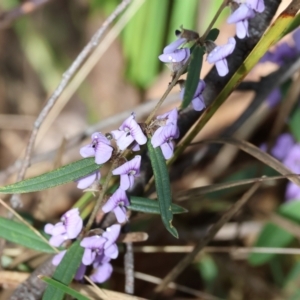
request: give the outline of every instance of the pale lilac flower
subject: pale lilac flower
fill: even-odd
[[[133,187],[135,177],[137,177],[140,173],[141,160],[141,156],[137,155],[131,160],[125,163],[112,171],[113,176],[114,175],[121,175],[120,184],[120,188],[124,190],[125,190],[129,189]]]
[[[168,124],[168,125],[160,127],[156,130],[151,139],[151,143],[154,148],[160,146],[165,159],[168,159],[172,157],[174,149],[173,139],[177,139],[179,136],[179,131],[177,126],[173,124]]]
[[[252,8],[245,4],[241,4],[229,17],[227,20],[227,23],[232,24],[236,23],[236,33],[239,38],[242,39],[249,35],[248,30],[248,19],[252,18],[255,16],[255,12]]]
[[[77,184],[77,188],[82,189],[86,189],[92,185],[95,181],[99,181],[101,177],[100,171],[97,171],[93,173],[81,178],[75,181],[79,184]]]
[[[92,134],[91,139],[92,139],[92,143],[83,147],[80,149],[80,153],[82,157],[91,157],[95,156],[95,160],[96,164],[102,164],[106,162],[111,158],[113,150],[113,148],[110,144],[110,141],[102,134],[98,132]]]
[[[300,200],[300,187],[297,185],[291,182],[288,182],[285,194],[285,197],[286,201],[295,200]]]
[[[174,64],[178,63],[182,65],[183,64],[187,61],[190,55],[190,50],[189,48],[185,48],[177,49],[187,41],[185,38],[179,38],[164,48],[163,52],[164,53],[159,56],[159,60],[160,60],[165,63],[170,63]]]
[[[52,235],[52,236],[49,241],[51,245],[56,247],[60,246],[63,242],[69,239],[73,239],[77,237],[81,231],[83,226],[83,222],[79,214],[79,209],[77,208],[73,208],[65,213],[61,218],[61,222],[58,223],[54,225],[49,223],[45,225],[44,230],[46,233]]]
[[[125,149],[131,144],[135,141],[140,145],[144,145],[147,141],[147,139],[138,123],[135,120],[135,114],[131,114],[131,116],[125,120],[121,126],[120,125],[119,130],[115,130],[111,132],[120,150],[124,150]]]
[[[124,223],[127,219],[125,206],[131,205],[130,204],[128,198],[125,191],[123,189],[119,188],[114,192],[114,193],[102,207],[102,212],[107,213],[113,210],[115,214],[116,218],[119,223]]]
[[[300,174],[300,144],[294,144],[288,153],[283,161],[283,164],[296,174]]]
[[[278,137],[274,146],[271,151],[271,154],[276,158],[279,160],[284,160],[289,154],[291,150],[295,143],[294,139],[292,135],[288,133],[283,133]],[[299,153],[299,157],[300,159],[300,155]]]
[[[202,93],[206,86],[205,82],[203,80],[199,80],[199,82],[196,90],[195,93],[191,102],[193,107],[195,111],[199,111],[203,110],[206,106],[205,105],[204,99],[202,95]],[[184,89],[183,87],[180,93],[180,97],[183,101],[185,91],[185,87]]]
[[[167,125],[171,123],[172,124],[177,125],[178,116],[178,112],[176,108],[164,114],[160,115],[157,116],[156,119],[161,120],[165,120],[165,125]]]
[[[231,38],[228,39],[228,43],[222,46],[218,46],[213,49],[208,55],[207,57],[207,61],[212,64],[215,63],[219,76],[225,76],[229,71],[227,62],[226,57],[230,55],[233,51],[235,47],[236,43],[235,39],[231,37]]]
[[[115,242],[119,235],[121,227],[118,223],[107,228],[105,232],[101,236],[97,235],[89,237],[85,237],[80,244],[84,249],[85,247],[84,253],[82,259],[82,263],[85,265],[90,265],[95,263],[94,267],[98,266],[102,263],[110,261],[110,259],[115,259],[118,255],[118,248]]]

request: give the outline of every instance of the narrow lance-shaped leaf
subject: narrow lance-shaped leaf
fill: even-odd
[[[12,220],[0,217],[0,237],[6,240],[26,247],[32,249],[43,252],[50,253],[55,253],[54,249],[46,242],[28,227],[21,223],[16,222]]]
[[[83,257],[84,248],[80,246],[80,241],[76,241],[68,250],[64,256],[61,262],[57,267],[54,273],[52,278],[58,281],[63,284],[68,285],[70,284],[78,269],[81,263],[82,255]],[[43,296],[43,300],[59,300],[63,299],[65,292],[53,286],[48,286]]]
[[[141,212],[155,214],[160,214],[160,211],[159,202],[156,200],[151,199],[147,198],[132,196],[130,196],[130,203],[131,203],[127,208],[131,210]],[[173,214],[177,214],[186,213],[187,211],[186,209],[180,206],[175,204],[171,204],[171,209]]]
[[[66,294],[70,295],[76,299],[79,300],[87,300],[91,299],[84,296],[75,290],[51,278],[44,276],[39,276],[39,278],[51,286],[61,291]]]
[[[172,210],[172,199],[170,183],[168,171],[167,166],[160,147],[153,148],[150,138],[147,143],[150,158],[154,176],[159,205],[162,221],[166,228],[174,237],[178,238],[178,234],[176,229],[172,224],[173,215]]]
[[[95,164],[95,158],[87,158],[71,163],[60,168],[43,174],[35,177],[31,178],[9,185],[0,188],[0,193],[8,194],[19,193],[17,194],[24,193],[33,192],[43,190],[77,180],[90,174],[98,170],[102,166]]]
[[[204,48],[197,45],[196,45],[195,49],[192,51],[191,58],[188,68],[187,79],[185,83],[185,87],[184,98],[182,104],[182,108],[186,108],[191,102],[196,91],[199,82],[200,72],[202,67],[204,51]]]

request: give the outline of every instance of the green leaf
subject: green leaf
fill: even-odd
[[[0,216],[0,237],[6,240],[26,247],[32,249],[43,252],[50,253],[55,253],[51,246],[43,240],[28,227],[21,223],[13,221],[14,220],[6,219]]]
[[[167,166],[160,147],[153,148],[150,138],[147,143],[150,158],[153,171],[158,199],[159,207],[163,223],[166,228],[174,237],[178,238],[178,234],[176,229],[172,224],[173,215],[172,210],[172,199],[170,183],[168,171]]]
[[[68,250],[64,256],[61,262],[57,267],[54,273],[52,279],[56,280],[65,285],[69,285],[70,284],[80,265],[84,250],[84,248],[80,246],[80,241],[76,241]],[[65,292],[53,286],[48,286],[43,296],[43,300],[54,300],[52,299],[59,300],[63,298]]]
[[[193,51],[192,52],[191,56],[191,60],[188,67],[187,79],[185,83],[185,87],[184,98],[182,104],[182,108],[184,109],[185,108],[191,103],[199,82],[200,72],[202,67],[204,51],[204,48],[197,45]]]
[[[276,225],[271,223],[267,223],[262,230],[254,246],[255,247],[262,247],[281,248],[286,246],[292,242],[294,238],[292,234],[283,229]],[[293,201],[295,202],[286,203],[280,206],[278,213],[283,216],[295,222],[300,223],[300,201]],[[276,254],[270,253],[251,253],[248,259],[250,264],[255,266],[264,264],[268,262],[273,259]]]
[[[70,295],[76,299],[79,300],[88,300],[90,299],[86,297],[81,294],[75,290],[53,279],[46,276],[42,276],[39,278],[53,287],[61,291],[66,294]]]
[[[98,170],[102,166],[95,163],[95,158],[93,157],[91,158],[87,158],[71,163],[60,168],[38,176],[31,178],[9,185],[0,188],[0,193],[8,194],[19,193],[17,194],[24,193],[33,192],[43,190],[60,185],[73,181],[77,180],[94,172]]]
[[[220,30],[216,28],[212,28],[214,29],[211,29],[206,38],[206,40],[211,41],[215,41],[217,38],[219,34]]]
[[[130,196],[130,206],[127,206],[128,209],[135,211],[147,213],[158,214],[160,213],[159,202],[156,200],[151,199],[147,198],[132,196]],[[171,205],[172,212],[173,214],[177,214],[186,213],[187,211],[186,209],[178,205],[174,204]]]
[[[297,142],[300,142],[300,129],[299,131],[300,125],[300,110],[298,107],[293,113],[289,121],[289,125],[292,133]]]

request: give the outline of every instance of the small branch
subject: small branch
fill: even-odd
[[[203,249],[214,237],[224,224],[228,222],[232,218],[235,213],[239,211],[242,207],[252,196],[256,192],[259,187],[261,183],[257,182],[225,213],[220,220],[211,227],[209,229],[203,239],[198,242],[191,253],[190,253],[183,258],[169,273],[155,289],[155,292],[158,293],[162,292],[167,286],[171,282],[178,277],[187,266],[192,263],[195,258]]]
[[[17,181],[23,180],[27,169],[30,164],[30,160],[31,156],[39,129],[48,114],[54,105],[55,105],[56,101],[63,92],[66,87],[74,75],[80,68],[82,64],[90,55],[98,45],[103,35],[107,29],[109,25],[113,22],[118,15],[123,12],[126,7],[130,4],[131,0],[123,0],[117,7],[114,11],[106,20],[99,29],[94,35],[89,42],[80,53],[72,64],[67,71],[63,74],[62,79],[58,86],[48,100],[36,120],[26,149],[24,162],[18,175]],[[14,203],[13,199],[16,199],[15,194],[11,199],[12,205],[15,207],[20,205],[19,201]]]

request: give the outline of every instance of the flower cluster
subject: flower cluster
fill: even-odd
[[[284,133],[278,137],[276,142],[274,146],[271,150],[271,154],[280,161],[295,174],[300,174],[300,143],[295,143],[294,139],[290,133]],[[300,187],[292,182],[288,182],[286,190],[285,197],[287,201],[294,200],[300,200]],[[267,147],[263,146],[262,148],[263,150]]]
[[[80,245],[85,249],[80,266],[77,271],[75,278],[77,280],[81,280],[86,272],[86,267],[93,264],[94,271],[90,278],[93,281],[97,283],[101,283],[107,280],[111,275],[113,269],[110,260],[115,259],[118,255],[118,248],[116,244],[116,241],[119,235],[121,227],[119,224],[114,224],[106,229],[106,231],[101,234],[83,238]],[[77,238],[82,229],[82,224],[83,222],[79,214],[78,208],[74,208],[66,212],[61,219],[63,221],[54,225],[50,224],[46,224],[44,231],[52,236],[49,241],[50,244],[57,247],[61,245],[65,240]],[[54,256],[52,263],[57,266],[63,258],[67,250],[65,250]]]

